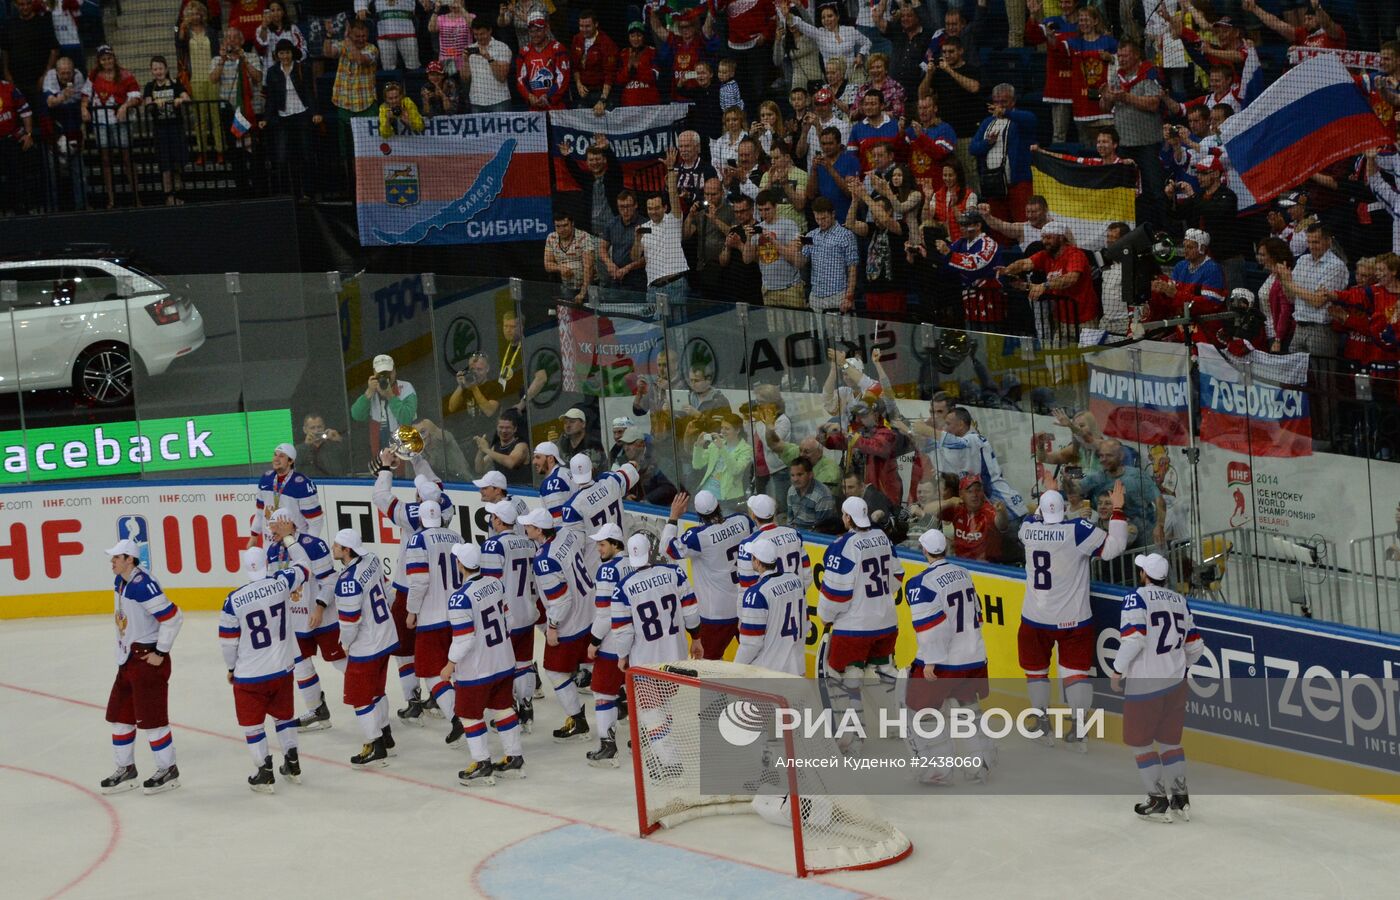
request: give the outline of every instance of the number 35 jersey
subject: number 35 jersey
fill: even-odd
[[[508,600],[503,583],[500,579],[477,575],[452,594],[448,602],[448,617],[452,630],[452,641],[448,658],[455,664],[454,683],[461,685],[486,684],[513,673],[516,665],[514,648],[509,639]]]
[[[823,574],[818,610],[819,618],[832,625],[832,634],[862,637],[873,637],[896,633],[897,628],[894,595],[904,576],[902,565],[895,556],[889,538],[877,528],[846,533],[828,548],[823,561]]]
[[[375,660],[397,649],[397,635],[386,595],[384,567],[378,555],[369,554],[361,557],[341,572],[335,587],[335,598],[339,616],[341,644],[352,662],[365,662]]]

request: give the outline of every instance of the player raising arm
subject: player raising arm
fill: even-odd
[[[678,562],[687,558],[692,559],[691,572],[700,605],[700,641],[705,659],[720,659],[738,631],[738,579],[735,564],[740,542],[752,533],[753,526],[748,517],[738,513],[725,516],[713,492],[702,490],[695,495],[695,510],[702,523],[677,537],[679,519],[690,500],[688,493],[679,493],[672,502],[669,520],[661,535],[661,551],[671,560]]]
[[[440,507],[436,501],[424,500],[419,504],[418,515],[423,528],[409,539],[405,553],[405,572],[410,586],[406,602],[406,626],[415,631],[415,673],[422,682],[432,681],[431,697],[445,717],[452,718],[454,705],[451,684],[439,675],[446,663],[451,636],[447,615],[447,602],[452,593],[461,586],[461,579],[451,554],[452,548],[462,542],[460,535],[442,526]],[[412,716],[411,710],[399,717],[407,723],[422,726],[421,716]],[[447,743],[453,743],[461,734],[455,724]]]

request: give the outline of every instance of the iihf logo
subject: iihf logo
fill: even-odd
[[[764,716],[760,707],[751,701],[739,700],[727,704],[716,723],[722,737],[730,744],[737,747],[749,746],[761,737],[764,731]]]

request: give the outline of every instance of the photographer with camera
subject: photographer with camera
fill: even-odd
[[[755,234],[754,201],[741,193],[730,200],[734,221],[726,237],[718,262],[721,275],[719,297],[737,303],[755,304],[761,296],[761,275],[757,262],[745,259],[745,250],[751,237]]]
[[[296,457],[300,462],[299,471],[313,478],[340,477],[348,474],[347,447],[342,434],[336,429],[327,427],[323,416],[318,412],[308,412],[303,418],[303,440],[295,446]]]
[[[803,309],[806,304],[806,292],[793,245],[799,246],[799,227],[790,220],[779,216],[780,196],[771,189],[758,194],[757,207],[760,221],[746,229],[749,235],[743,247],[744,262],[757,263],[760,272],[762,298],[765,306],[789,309]],[[768,321],[770,331],[776,331],[784,324],[770,315]]]
[[[351,404],[350,415],[354,421],[370,423],[369,436],[371,452],[376,455],[381,447],[388,447],[400,425],[411,425],[418,416],[418,396],[410,382],[397,380],[394,359],[386,354],[379,354],[373,358],[373,373],[368,380],[366,390]]]
[[[489,16],[478,16],[472,23],[473,42],[465,48],[465,64],[457,73],[467,87],[471,111],[475,113],[509,112],[512,102],[508,81],[513,53],[508,45],[494,37],[492,23]]]
[[[421,110],[425,120],[438,116],[455,115],[465,111],[465,103],[461,95],[456,79],[447,75],[441,62],[435,60],[427,64],[427,79],[421,89]]]
[[[719,258],[724,249],[728,234],[734,223],[734,215],[719,179],[715,178],[704,182],[701,199],[692,205],[684,220],[683,229],[683,240],[690,250],[695,263],[690,278],[696,293],[706,297],[717,297],[720,293],[721,271],[719,265]]]
[[[386,138],[401,134],[421,134],[424,129],[423,118],[416,104],[405,96],[403,85],[398,82],[389,82],[384,86],[383,97],[378,111],[380,136]]]

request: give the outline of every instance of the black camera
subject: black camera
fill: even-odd
[[[650,226],[638,226],[635,232],[639,235],[647,235],[651,234],[652,230]]]
[[[446,15],[450,13],[450,7],[446,4],[442,4],[437,7],[437,15]]]
[[[388,389],[391,382],[389,375],[386,373],[379,373],[377,376],[377,380],[378,384],[381,389]]]
[[[801,246],[814,246],[814,239],[809,235],[802,235],[799,239]]]

